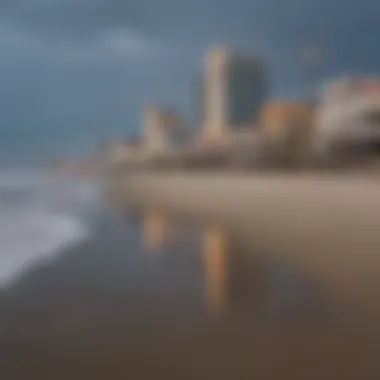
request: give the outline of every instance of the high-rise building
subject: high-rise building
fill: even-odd
[[[194,132],[198,133],[204,124],[205,104],[205,98],[204,89],[205,83],[204,78],[204,74],[200,73],[195,79],[192,84],[191,105],[191,110],[192,118],[191,116],[192,123],[194,127]]]
[[[254,57],[234,53],[225,48],[218,48],[213,51],[206,57],[204,79],[204,132],[208,137],[215,138],[220,138],[228,131],[253,123],[258,119],[261,106],[266,94],[267,84],[266,72],[265,67],[261,61]]]

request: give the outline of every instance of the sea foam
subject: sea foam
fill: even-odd
[[[28,268],[44,260],[52,260],[61,252],[87,238],[91,231],[90,215],[98,201],[98,186],[94,183],[82,181],[71,181],[54,178],[41,171],[18,171],[14,172],[6,171],[0,173],[0,286],[7,285]]]

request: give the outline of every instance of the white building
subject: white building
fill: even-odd
[[[380,137],[380,79],[376,78],[343,78],[327,84],[323,91],[319,107],[317,113],[317,120],[316,141],[319,148],[326,149],[333,145],[357,142],[369,142]]]

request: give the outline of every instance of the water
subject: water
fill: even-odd
[[[55,179],[39,172],[7,174],[0,178],[1,197],[0,230],[1,257],[0,326],[0,372],[8,379],[121,379],[129,378],[196,379],[266,378],[277,379],[332,378],[376,378],[379,373],[377,327],[372,325],[370,337],[364,327],[368,314],[360,309],[363,319],[359,325],[349,317],[356,309],[337,295],[323,276],[312,275],[285,255],[281,260],[270,252],[259,251],[248,237],[225,225],[205,220],[192,220],[157,209],[105,204],[98,184],[85,181],[67,181]],[[376,304],[377,297],[368,297],[365,301]]]
[[[0,286],[5,286],[24,271],[28,266],[36,261],[51,259],[70,246],[86,238],[89,234],[89,219],[87,215],[94,205],[98,190],[93,184],[59,180],[51,178],[42,171],[35,170],[23,171],[19,170],[15,172],[0,172]]]

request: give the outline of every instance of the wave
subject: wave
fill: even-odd
[[[73,181],[58,179],[48,175],[42,171],[21,171],[15,172],[6,171],[0,172],[0,286],[7,285],[31,266],[43,260],[51,260],[64,250],[82,241],[91,235],[91,217],[99,202],[99,187],[97,183],[86,181]]]

